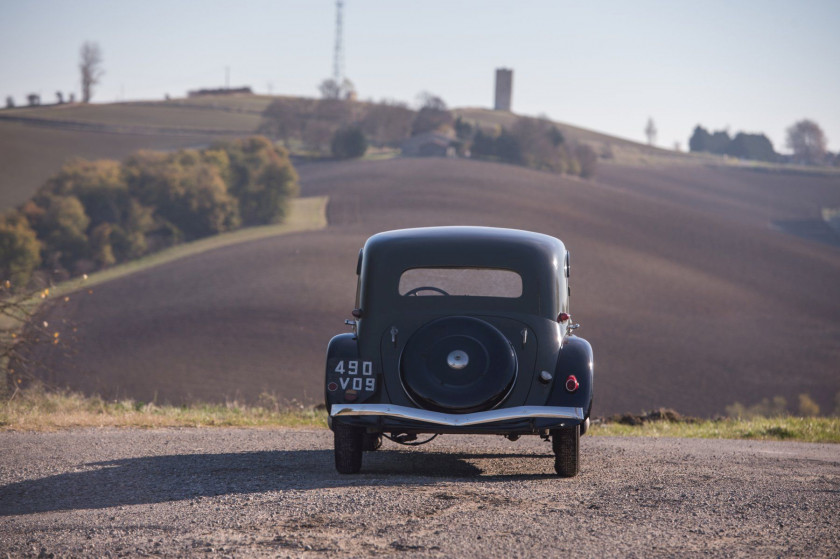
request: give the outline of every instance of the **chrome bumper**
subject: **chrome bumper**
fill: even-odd
[[[383,416],[453,427],[464,427],[510,420],[538,418],[585,420],[583,408],[573,407],[527,406],[499,409],[463,414],[450,414],[388,404],[336,404],[331,406],[330,417],[357,416]]]

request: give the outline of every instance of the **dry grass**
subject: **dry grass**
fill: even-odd
[[[232,402],[221,404],[198,403],[185,406],[160,405],[128,399],[116,401],[107,401],[97,396],[89,397],[78,393],[66,391],[47,391],[37,386],[16,392],[0,405],[0,431],[53,431],[74,428],[113,427],[144,428],[183,427],[271,427],[326,428],[326,411],[293,403],[283,406],[276,404],[273,398],[267,397],[265,406],[247,406]]]
[[[112,427],[143,428],[182,427],[251,427],[326,428],[326,411],[322,408],[306,407],[294,402],[283,404],[271,395],[263,395],[258,405],[244,405],[234,402],[219,404],[198,403],[182,406],[161,405],[128,399],[111,401],[67,391],[48,391],[38,386],[17,391],[0,405],[0,431],[52,431],[75,428]],[[594,423],[589,433],[596,436],[626,436],[769,440],[826,443],[840,443],[840,417],[801,418],[788,416],[771,418],[701,420],[697,421],[654,421],[635,426],[612,423]]]
[[[629,436],[728,439],[777,440],[825,443],[840,443],[840,417],[804,417],[783,416],[779,417],[730,418],[690,422],[678,421],[657,421],[647,422],[641,425],[627,425],[616,423],[603,423],[593,425],[590,433],[599,436]]]

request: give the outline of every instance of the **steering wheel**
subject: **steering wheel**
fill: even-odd
[[[412,289],[405,294],[405,296],[417,296],[418,293],[422,291],[433,291],[445,296],[451,295],[444,290],[437,287],[429,286],[421,286]]]

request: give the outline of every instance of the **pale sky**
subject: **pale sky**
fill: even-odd
[[[435,0],[413,2],[389,0],[345,0],[344,19],[345,74],[355,83],[361,99],[394,99],[414,103],[419,91],[433,92],[452,106],[492,106],[495,67],[514,69],[513,111],[537,115],[643,142],[645,123],[652,116],[659,132],[657,145],[670,148],[678,141],[685,150],[692,130],[699,123],[712,130],[765,132],[778,151],[785,152],[785,128],[804,117],[817,121],[826,133],[831,151],[840,151],[840,1],[611,1],[607,2]],[[108,0],[0,0],[0,103],[10,94],[22,105],[28,92],[40,93],[44,102],[54,102],[56,90],[79,93],[78,50],[85,40],[98,42],[103,52],[105,75],[94,96],[94,103],[184,96],[188,89],[224,86],[226,66],[230,68],[231,86],[249,85],[259,93],[317,96],[319,81],[331,76],[335,28],[334,0]]]

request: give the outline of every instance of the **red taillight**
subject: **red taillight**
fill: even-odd
[[[570,375],[566,380],[565,387],[568,392],[572,393],[578,390],[579,386],[579,382],[574,375]]]
[[[571,316],[567,313],[563,312],[558,315],[557,321],[560,323],[566,322],[570,320]]]

